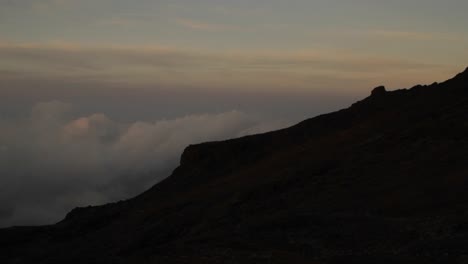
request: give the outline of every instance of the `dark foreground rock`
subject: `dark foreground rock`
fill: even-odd
[[[97,207],[78,208],[69,213],[64,220],[54,225],[39,227],[17,227],[0,230],[0,263],[361,263],[468,263],[468,71],[446,82],[404,90],[387,91],[382,87],[375,90],[371,96],[343,110],[309,119],[287,129],[225,141],[189,146],[181,156],[181,165],[165,180],[139,196],[129,200]]]

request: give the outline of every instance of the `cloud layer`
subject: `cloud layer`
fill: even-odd
[[[154,122],[141,122],[127,123],[115,122],[101,112],[82,117],[72,117],[72,105],[57,101],[36,104],[33,108],[30,117],[22,120],[0,120],[0,226],[54,223],[64,217],[65,213],[74,207],[97,204],[128,198],[141,192],[170,174],[171,170],[177,166],[181,152],[189,144],[213,140],[218,140],[271,130],[286,125],[282,122],[263,122],[242,112],[234,111],[215,114],[191,115],[170,120],[161,120]]]

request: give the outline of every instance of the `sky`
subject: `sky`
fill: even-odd
[[[209,140],[218,140],[281,128],[310,117],[343,108],[368,95],[373,87],[384,85],[391,90],[442,81],[465,69],[468,64],[468,27],[468,1],[402,0],[387,1],[379,0],[230,0],[0,0],[0,226],[53,223],[63,218],[66,212],[76,206],[94,205],[131,197],[166,177],[178,163],[179,156],[186,145]]]

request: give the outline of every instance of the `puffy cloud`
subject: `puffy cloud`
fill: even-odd
[[[29,117],[21,120],[0,120],[0,226],[52,223],[63,218],[66,212],[77,206],[94,205],[127,198],[137,194],[166,177],[178,164],[180,154],[187,145],[200,142],[225,139],[279,128],[287,125],[282,122],[262,122],[257,118],[238,111],[232,111],[215,114],[190,115],[169,120],[161,120],[154,122],[144,122],[124,123],[114,121],[102,113],[98,113],[82,117],[72,117],[72,106],[62,102],[54,101],[46,103],[39,103],[34,106]]]

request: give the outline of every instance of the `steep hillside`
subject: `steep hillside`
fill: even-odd
[[[130,200],[98,207],[76,208],[58,224],[41,227],[17,227],[0,230],[0,263],[468,263],[468,70],[443,83],[388,92],[384,87],[375,88],[370,96],[346,109],[307,120],[287,129],[220,142],[211,142],[187,147],[182,156],[180,165],[171,176],[144,193]]]

